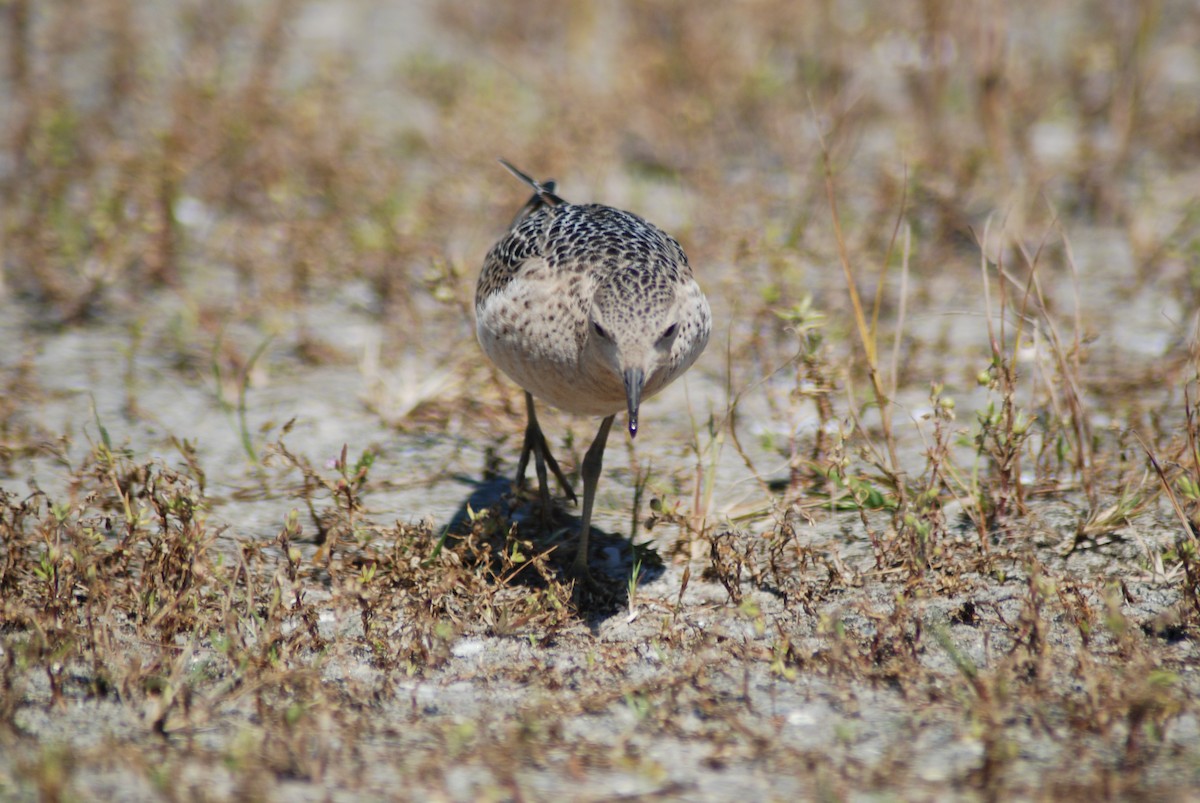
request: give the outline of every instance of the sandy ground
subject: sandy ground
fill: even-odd
[[[829,440],[819,461],[888,494],[879,467],[883,421],[872,404],[817,168],[801,180],[750,147],[713,168],[732,198],[765,198],[763,210],[812,209],[752,223],[734,237],[728,200],[685,179],[606,169],[611,157],[572,152],[569,132],[544,147],[566,197],[624,205],[679,233],[713,302],[716,324],[710,349],[687,377],[644,406],[638,439],[612,438],[599,491],[593,568],[606,579],[606,597],[573,596],[562,575],[579,510],[560,500],[550,528],[509,490],[523,423],[519,391],[487,366],[474,341],[467,300],[481,257],[525,195],[491,159],[539,150],[505,125],[533,113],[531,64],[565,58],[598,95],[614,75],[563,56],[610,65],[622,42],[623,5],[523,29],[528,39],[471,38],[489,12],[473,4],[302,3],[280,84],[301,86],[334,60],[353,77],[344,107],[378,128],[453,146],[472,127],[471,154],[421,148],[397,157],[413,197],[427,192],[443,218],[405,210],[398,238],[440,247],[398,256],[417,290],[390,308],[370,280],[335,276],[287,305],[271,306],[272,274],[248,274],[205,249],[259,233],[276,263],[277,231],[232,224],[197,189],[173,213],[191,249],[180,285],[142,291],[117,282],[85,322],[57,323],[11,261],[0,294],[0,373],[4,386],[0,589],[0,799],[245,800],[977,799],[1190,798],[1200,786],[1198,588],[1179,555],[1190,540],[1132,432],[1142,432],[1173,480],[1187,475],[1184,387],[1195,388],[1191,331],[1196,167],[1172,169],[1152,146],[1117,196],[1151,199],[1111,218],[1067,207],[1041,229],[1056,239],[1039,287],[1042,305],[1000,315],[996,283],[985,300],[977,248],[959,241],[986,224],[1016,230],[1012,243],[985,249],[1022,277],[1020,247],[1037,250],[1039,221],[1009,195],[963,198],[962,230],[938,232],[934,200],[912,200],[918,236],[939,263],[888,274],[881,320],[904,331],[894,409],[896,468],[914,483],[929,475],[940,420],[948,433],[941,456],[963,482],[936,485],[937,505],[911,509],[937,528],[928,552],[910,544],[886,505],[854,504],[804,462],[822,431]],[[107,607],[90,575],[52,594],[42,562],[69,532],[89,532],[98,570],[118,565],[124,502],[143,567],[185,530],[179,509],[155,537],[155,488],[178,488],[201,511],[183,612],[137,596],[152,579],[113,570]],[[1021,379],[1016,400],[1036,423],[1023,449],[1024,502],[979,535],[976,500],[949,487],[999,488],[994,456],[974,440],[999,399],[989,341],[999,320],[1036,320],[1010,348]],[[906,149],[900,126],[862,125],[845,166],[844,226],[867,228],[889,154]],[[1087,413],[1094,472],[1055,466],[1050,420],[1071,388]],[[451,112],[388,93],[403,69],[451,95],[457,78],[518,105]],[[832,375],[831,416],[816,406],[821,376],[803,374],[793,311],[808,293],[824,316],[818,366]],[[899,31],[857,63],[862,107],[889,115],[889,59],[903,59]],[[1187,30],[1162,28],[1156,88],[1200,88]],[[596,423],[543,410],[542,424],[568,471],[576,468]],[[1069,124],[1047,114],[1023,143],[1047,165],[1082,157]],[[1067,3],[1041,27],[1010,19],[1012,47],[1050,52],[1055,30],[1087,13]],[[663,154],[632,122],[616,150],[633,163]],[[363,453],[374,458],[350,505],[337,482]],[[814,149],[811,108],[777,120]],[[1087,347],[1073,387],[1061,360],[1075,337]],[[705,114],[699,99],[680,92],[679,116]],[[748,95],[772,91],[765,72],[746,79]],[[934,409],[929,385],[939,383],[955,404]],[[36,607],[51,596],[74,604],[65,615]],[[855,240],[855,256],[887,247]],[[1047,198],[1074,197],[1049,180]],[[840,30],[868,24],[852,13]]]

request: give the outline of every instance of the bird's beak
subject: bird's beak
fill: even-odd
[[[636,436],[638,424],[638,414],[645,378],[644,371],[640,368],[628,368],[623,375],[627,398],[628,412],[628,427],[631,438]]]

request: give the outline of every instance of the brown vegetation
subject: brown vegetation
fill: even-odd
[[[1200,26],[1188,3],[742,2],[378,4],[224,0],[146,9],[129,0],[47,3],[0,4],[0,260],[0,797],[213,799],[347,796],[467,799],[670,797],[1095,797],[1179,795],[1199,785],[1200,463],[1196,311],[1200,290]],[[563,196],[637,210],[681,239],[714,306],[714,338],[690,385],[647,414],[646,434],[614,462],[610,516],[634,542],[608,536],[610,597],[575,597],[556,547],[573,525],[562,509],[551,527],[499,494],[520,442],[519,393],[486,365],[473,341],[471,298],[481,257],[524,199],[495,157],[557,179]],[[573,421],[549,414],[562,456],[579,457]]]

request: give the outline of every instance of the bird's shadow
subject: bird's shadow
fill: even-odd
[[[551,498],[550,510],[543,512],[536,490],[515,491],[511,478],[487,474],[481,479],[460,475],[455,478],[471,488],[444,528],[446,546],[451,546],[470,533],[475,520],[485,510],[509,525],[515,525],[517,538],[530,541],[538,552],[550,550],[549,561],[558,577],[565,582],[574,579],[570,569],[575,557],[581,518],[567,511],[568,499]],[[589,536],[589,564],[591,583],[576,579],[574,601],[580,616],[593,624],[627,607],[630,581],[636,571],[638,584],[661,577],[665,569],[661,556],[649,545],[634,545],[626,537],[600,529],[593,523]],[[545,580],[535,572],[519,572],[511,579],[513,584],[544,588]],[[506,538],[494,538],[490,544],[493,562],[502,563],[501,552],[509,545]]]

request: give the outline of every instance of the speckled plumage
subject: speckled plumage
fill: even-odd
[[[651,397],[688,367],[705,347],[711,322],[706,301],[694,281],[683,250],[675,240],[637,216],[605,206],[564,204],[543,207],[522,219],[489,253],[480,279],[476,300],[477,334],[486,354],[511,378],[537,398],[573,414],[608,415],[624,408],[626,397],[622,376],[599,368],[588,356],[588,340],[597,336],[592,325],[593,310],[602,315],[613,335],[661,336],[672,322],[679,323],[666,360],[647,382],[641,397]]]
[[[490,359],[532,396],[571,413],[606,416],[582,471],[585,486],[581,551],[576,567],[583,568],[591,507],[589,468],[597,475],[608,430],[617,411],[628,410],[630,435],[636,434],[638,406],[683,373],[705,349],[711,326],[710,310],[678,241],[637,215],[598,204],[574,205],[556,196],[553,182],[538,183],[506,163],[511,172],[533,187],[535,193],[485,259],[476,292],[476,325],[479,342]],[[531,398],[527,398],[530,419],[518,472],[522,475],[531,450],[537,459],[543,500],[547,499],[542,461],[545,457],[565,486],[537,425]]]

